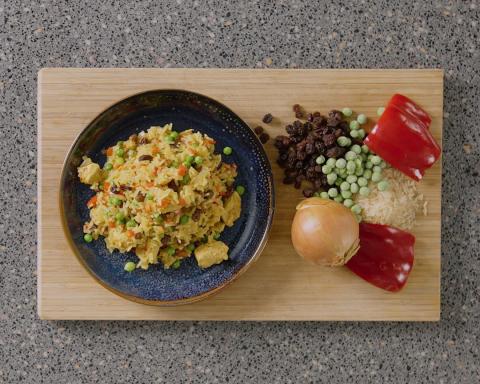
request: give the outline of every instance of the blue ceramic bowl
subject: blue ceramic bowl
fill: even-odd
[[[260,254],[266,243],[273,216],[274,206],[274,194],[271,168],[263,147],[253,132],[235,113],[220,103],[203,95],[181,90],[154,90],[132,96],[117,103],[100,114],[81,132],[66,157],[60,184],[60,209],[66,236],[74,252],[87,271],[103,286],[125,298],[141,303],[159,305],[173,305],[193,302],[204,298],[218,291],[230,283],[245,271]],[[86,203],[93,193],[88,187],[80,182],[77,175],[77,168],[86,154],[102,166],[106,158],[100,151],[112,145],[154,125],[161,126],[167,123],[173,123],[174,129],[180,131],[193,128],[215,139],[217,152],[227,145],[233,148],[233,154],[222,158],[227,162],[235,162],[238,166],[237,183],[246,186],[246,192],[242,198],[242,214],[233,227],[227,228],[220,237],[230,247],[229,260],[204,270],[199,268],[194,257],[190,257],[176,270],[164,270],[161,264],[152,266],[147,271],[139,270],[129,273],[123,270],[125,262],[138,260],[133,253],[109,253],[102,238],[89,244],[83,241],[83,223],[89,219],[89,212]]]

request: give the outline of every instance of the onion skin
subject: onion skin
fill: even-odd
[[[292,242],[296,252],[306,260],[318,265],[331,266],[342,266],[359,250],[359,225],[351,210],[341,204],[331,200],[312,197],[301,202],[296,208],[296,213],[292,225],[291,232]]]

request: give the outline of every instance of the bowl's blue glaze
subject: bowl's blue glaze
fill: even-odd
[[[265,244],[272,220],[274,205],[274,195],[271,168],[261,143],[245,123],[234,113],[223,105],[207,97],[192,92],[177,90],[155,90],[132,96],[117,103],[96,117],[78,137],[66,158],[60,185],[60,203],[66,236],[83,265],[104,286],[126,298],[141,302],[162,305],[185,303],[201,299],[223,287],[244,271],[249,264],[258,256]],[[89,244],[83,241],[83,223],[90,218],[86,203],[93,193],[86,185],[80,183],[76,169],[80,163],[82,156],[86,155],[103,165],[105,158],[101,150],[152,126],[173,123],[174,129],[180,131],[191,128],[207,134],[217,141],[216,152],[221,153],[222,147],[229,146],[233,148],[232,156],[222,156],[225,162],[235,162],[238,166],[237,184],[246,186],[246,192],[242,199],[242,213],[235,225],[222,233],[221,238],[230,248],[228,261],[204,270],[198,267],[194,257],[189,258],[176,270],[164,270],[160,264],[150,267],[148,271],[139,270],[129,273],[123,270],[125,262],[138,260],[134,254],[109,253],[102,238]]]

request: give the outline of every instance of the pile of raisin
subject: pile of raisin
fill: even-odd
[[[316,163],[316,158],[322,155],[326,158],[333,158],[342,157],[348,149],[337,145],[337,138],[341,136],[349,136],[349,124],[343,117],[342,112],[335,110],[330,111],[326,117],[318,112],[305,114],[297,103],[293,108],[297,118],[307,118],[304,122],[297,120],[286,126],[287,135],[282,135],[275,138],[275,146],[279,152],[277,162],[284,171],[283,183],[288,184],[293,184],[295,188],[300,189],[304,181],[309,181],[312,187],[303,189],[304,197],[310,197],[316,192],[328,188],[327,177],[322,172],[322,166]]]

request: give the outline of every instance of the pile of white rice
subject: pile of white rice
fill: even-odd
[[[425,216],[427,213],[427,203],[424,199],[424,196],[418,192],[416,182],[409,178],[399,171],[393,168],[389,168],[382,171],[383,179],[388,181],[389,185],[388,190],[381,192],[372,182],[370,186],[371,193],[367,197],[357,194],[356,201],[362,208],[362,219],[367,222],[380,224],[384,224],[406,230],[410,230],[414,227],[416,212],[422,209]]]

